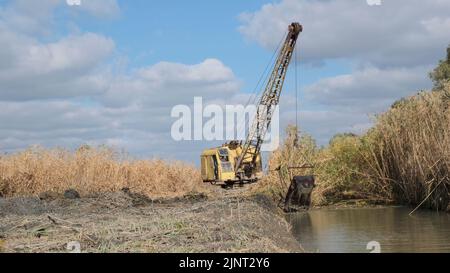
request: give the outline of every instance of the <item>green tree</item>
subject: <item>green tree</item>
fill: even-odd
[[[434,89],[435,91],[440,90],[442,90],[445,84],[446,83],[450,82],[450,44],[447,50],[447,56],[446,60],[442,60],[440,61],[438,66],[430,73],[430,76],[434,84]]]

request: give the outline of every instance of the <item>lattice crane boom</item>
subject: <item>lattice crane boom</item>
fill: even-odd
[[[289,65],[292,59],[294,51],[299,34],[303,31],[303,27],[298,23],[292,23],[289,27],[288,33],[284,43],[280,49],[279,53],[272,72],[264,91],[257,106],[257,113],[250,129],[243,147],[242,153],[236,164],[236,171],[237,175],[241,175],[246,172],[245,168],[254,168],[257,158],[260,153],[261,147],[264,141],[265,136],[271,124],[273,116],[278,105]],[[249,162],[251,158],[251,166],[245,166],[244,162]]]

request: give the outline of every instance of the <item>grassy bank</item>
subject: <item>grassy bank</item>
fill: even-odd
[[[301,252],[302,249],[290,232],[290,226],[278,212],[272,202],[263,196],[246,198],[237,196],[224,198],[195,200],[183,199],[163,203],[154,202],[143,196],[127,192],[100,194],[94,197],[84,198],[74,200],[60,199],[49,201],[32,198],[24,198],[0,199],[0,252],[68,252],[67,244],[74,241],[79,242],[82,252],[94,253],[101,252],[115,252],[173,253],[248,252],[252,253],[271,252]]]
[[[281,165],[284,178],[288,177],[287,166],[299,166],[306,163],[315,165],[314,173],[317,177],[318,187],[313,196],[313,203],[318,206],[333,204],[340,201],[360,199],[370,203],[389,203],[409,205],[417,205],[424,201],[423,207],[443,210],[447,209],[449,203],[450,181],[450,84],[446,83],[438,90],[420,93],[397,102],[386,112],[377,117],[373,128],[364,135],[342,134],[335,136],[327,147],[318,148],[311,136],[304,135],[296,141],[296,127],[288,127],[287,138],[282,147],[271,155],[268,167],[273,170]],[[288,185],[279,180],[277,172],[271,172],[260,185],[259,190],[267,193],[278,200],[284,196]],[[307,170],[297,173],[301,175],[310,174]]]
[[[136,160],[130,159],[125,155],[108,148],[93,148],[85,146],[74,152],[62,149],[55,149],[51,150],[40,148],[31,148],[25,151],[13,154],[0,156],[0,197],[32,196],[47,192],[62,193],[68,189],[74,189],[83,195],[96,194],[104,192],[115,192],[127,187],[137,193],[144,194],[151,197],[171,197],[204,190],[199,172],[195,167],[179,162],[165,162],[161,160]]]

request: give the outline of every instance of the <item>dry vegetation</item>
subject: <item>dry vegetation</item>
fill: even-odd
[[[283,146],[271,156],[269,164],[270,170],[281,166],[283,181],[289,176],[286,166],[300,166],[306,163],[316,165],[314,173],[317,177],[318,187],[313,196],[313,204],[322,205],[349,199],[360,199],[371,201],[413,205],[442,210],[449,209],[450,196],[450,45],[447,49],[447,59],[441,60],[436,68],[429,75],[434,84],[433,90],[428,92],[423,91],[416,95],[396,102],[388,111],[376,117],[375,126],[364,135],[342,134],[335,136],[327,147],[318,148],[311,137],[304,135],[297,141],[297,128],[288,128],[288,136]],[[278,173],[272,172],[257,190],[266,192],[278,199],[282,198],[288,186],[278,179]],[[299,175],[308,174],[303,171]]]
[[[345,200],[362,200],[374,203],[389,203],[417,205],[423,202],[423,207],[445,210],[449,203],[450,181],[450,84],[445,84],[442,90],[431,92],[423,92],[415,96],[398,101],[389,111],[377,117],[375,125],[368,133],[361,137],[350,134],[336,135],[325,148],[318,148],[311,137],[304,135],[296,142],[296,127],[289,127],[287,138],[282,147],[271,155],[268,167],[272,170],[281,165],[285,182],[288,175],[287,166],[300,166],[306,163],[315,165],[314,173],[317,178],[318,187],[313,194],[313,204],[318,205],[326,205]],[[284,195],[288,186],[279,179],[277,172],[271,172],[261,184],[258,190],[263,191],[280,200]],[[312,173],[305,170],[296,174],[303,175]]]
[[[117,253],[130,252],[160,253],[225,252],[298,252],[303,251],[290,232],[290,226],[268,199],[263,196],[250,198],[230,197],[211,200],[182,200],[158,203],[138,195],[126,192],[106,193],[94,198],[84,198],[72,200],[62,199],[43,201],[36,198],[24,198],[0,199],[0,240],[0,248],[0,252],[68,252],[68,242],[76,241],[80,243],[82,252],[94,253],[99,252]]]
[[[61,149],[48,150],[41,148],[31,148],[25,151],[0,157],[0,196],[9,197],[37,195],[46,192],[62,193],[70,188],[76,190],[82,195],[87,195],[105,192],[114,192],[127,187],[134,192],[146,195],[150,197],[173,197],[203,190],[199,172],[195,167],[179,162],[173,162],[167,163],[161,160],[136,160],[130,159],[125,155],[104,147],[96,148],[85,146],[74,152]]]
[[[318,187],[314,190],[312,199],[313,205],[318,206],[328,205],[347,200],[352,200],[359,199],[374,202],[387,202],[385,196],[367,175],[360,170],[366,170],[366,163],[363,161],[361,139],[354,135],[338,135],[331,140],[330,145],[324,148],[319,148],[312,137],[305,134],[296,140],[296,127],[289,127],[287,133],[287,137],[281,148],[273,153],[269,160],[269,169],[274,170],[281,166],[281,180],[279,173],[275,171],[271,171],[263,180],[256,189],[257,192],[263,192],[273,197],[277,201],[283,200],[288,188],[289,179],[294,175],[315,175]],[[288,167],[297,167],[305,165],[313,165],[315,169],[290,170],[289,172]]]
[[[163,252],[298,252],[302,250],[290,232],[290,226],[273,205],[272,201],[264,196],[248,196],[243,189],[228,191],[204,186],[196,168],[179,162],[166,163],[159,160],[129,160],[126,156],[106,148],[92,148],[84,147],[75,152],[57,149],[51,150],[33,148],[23,152],[0,157],[1,192],[4,198],[0,198],[0,252],[68,252],[67,244],[73,241],[80,242],[82,252]],[[75,189],[81,194],[81,198],[65,198],[61,195],[68,189]],[[59,193],[54,196],[47,193]]]
[[[446,209],[449,203],[450,183],[450,102],[447,96],[450,92],[450,87],[448,83],[441,92],[424,92],[412,97],[404,99],[395,104],[388,112],[380,116],[374,129],[368,133],[367,138],[369,154],[366,160],[369,164],[368,173],[381,185],[385,185],[391,189],[391,198],[401,203],[413,205],[417,205],[427,198],[424,206],[437,209]]]

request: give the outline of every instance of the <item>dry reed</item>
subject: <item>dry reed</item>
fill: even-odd
[[[118,191],[124,188],[128,188],[134,192],[144,194],[151,197],[169,197],[181,195],[196,191],[201,191],[202,185],[199,172],[195,167],[179,162],[173,162],[167,163],[161,160],[132,160],[123,155],[105,147],[95,148],[84,146],[74,152],[62,149],[55,149],[49,150],[37,147],[31,148],[25,151],[0,157],[0,196],[8,197],[37,195],[44,192],[50,192],[61,193],[68,189],[74,189],[85,195]]]
[[[325,205],[349,199],[360,199],[378,203],[382,202],[411,205],[417,205],[425,201],[422,207],[445,210],[449,205],[450,178],[450,84],[446,84],[443,89],[436,92],[424,92],[409,98],[405,98],[393,105],[391,109],[378,117],[373,128],[362,137],[350,134],[343,134],[335,136],[327,147],[318,148],[311,137],[303,135],[296,146],[296,127],[289,127],[284,144],[272,154],[269,160],[269,167],[272,171],[281,165],[282,180],[276,172],[270,172],[257,189],[269,194],[278,200],[282,199],[289,185],[287,166],[300,166],[306,163],[315,165],[315,173],[318,186],[313,195],[313,204],[318,205]],[[296,175],[303,175],[312,173],[307,171],[300,171]]]
[[[389,111],[378,117],[376,125],[367,135],[367,141],[371,143],[366,160],[370,166],[368,172],[372,175],[379,185],[389,186],[392,191],[392,198],[401,204],[417,205],[427,198],[424,207],[442,210],[446,209],[449,203],[450,179],[450,106],[447,95],[450,89],[448,83],[441,92],[424,92],[396,103]]]

